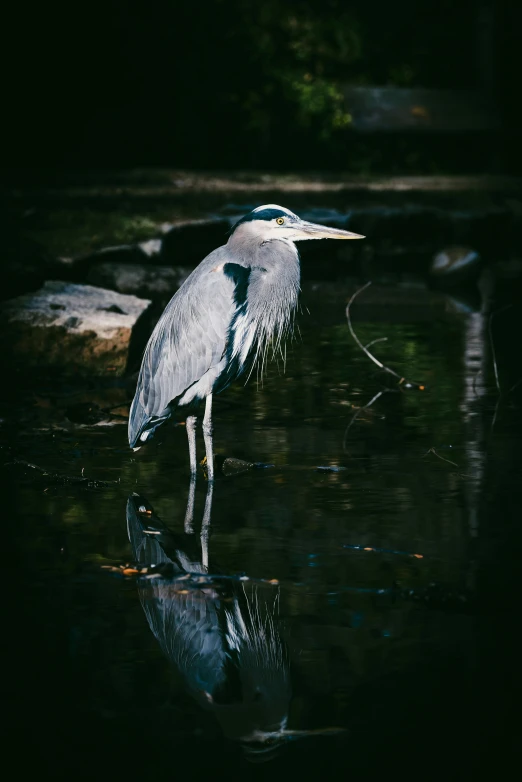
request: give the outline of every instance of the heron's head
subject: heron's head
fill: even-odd
[[[231,233],[231,238],[258,240],[262,242],[276,240],[286,240],[291,242],[316,239],[361,239],[365,237],[349,231],[310,222],[304,220],[286,208],[273,204],[266,204],[258,207],[246,215],[233,226]]]

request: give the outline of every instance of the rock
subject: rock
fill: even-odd
[[[0,292],[0,299],[7,299],[30,290],[35,290],[42,285],[45,279],[55,274],[59,264],[45,249],[41,244],[23,235],[8,235],[3,238],[2,286]]]
[[[66,408],[65,413],[68,420],[73,423],[83,425],[91,425],[96,424],[103,420],[107,419],[107,413],[95,403],[83,402],[85,403],[77,403]]]
[[[65,267],[73,269],[77,275],[99,265],[108,263],[147,266],[151,264],[172,265],[183,264],[183,270],[188,265],[196,265],[215,248],[227,242],[230,221],[219,216],[205,219],[179,221],[175,224],[165,223],[157,227],[163,236],[139,243],[110,246],[89,254],[67,259],[61,259]]]
[[[228,477],[240,474],[245,472],[249,470],[253,467],[253,463],[240,459],[233,457],[228,457],[224,459],[222,466],[222,471],[224,475]]]
[[[27,368],[53,367],[66,374],[121,376],[126,370],[131,344],[144,335],[140,334],[143,317],[150,305],[150,301],[87,285],[80,285],[59,281],[48,281],[38,291],[3,302],[0,306],[0,327],[6,352],[10,353],[13,364]]]
[[[76,264],[84,267],[107,262],[116,263],[139,264],[149,263],[158,258],[161,252],[162,239],[151,239],[145,242],[134,244],[129,244],[106,247],[89,254],[73,259]]]
[[[468,247],[451,246],[436,254],[433,259],[430,269],[430,274],[433,279],[440,279],[444,278],[449,282],[459,282],[472,279],[477,277],[480,271],[481,259],[479,253]]]
[[[229,219],[216,217],[198,220],[189,220],[175,224],[163,236],[161,246],[161,262],[167,264],[197,264],[213,250],[222,245],[226,244],[231,224]]]
[[[131,294],[141,297],[153,299],[165,299],[171,297],[191,272],[193,268],[187,267],[147,266],[141,264],[105,263],[91,267],[87,279],[89,283],[125,294]]]

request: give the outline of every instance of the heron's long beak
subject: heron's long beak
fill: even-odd
[[[310,222],[302,221],[297,228],[297,229],[302,235],[296,237],[296,241],[300,240],[317,239],[329,238],[330,239],[362,239],[366,238],[362,235],[337,228],[316,224]]]

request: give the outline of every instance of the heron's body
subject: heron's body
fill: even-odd
[[[129,443],[132,448],[145,442],[176,408],[206,399],[207,405],[203,427],[210,478],[212,478],[211,441],[211,410],[212,394],[220,392],[257,360],[264,358],[269,345],[277,347],[291,329],[299,292],[300,278],[299,256],[294,241],[313,238],[360,238],[356,234],[306,223],[288,210],[273,204],[255,209],[235,226],[227,243],[207,256],[181,286],[164,311],[147,345],[129,418]],[[192,472],[195,471],[195,418],[187,419]]]
[[[279,242],[277,249],[272,242],[257,246],[254,258],[247,258],[240,245],[229,244],[214,251],[199,265],[180,288],[163,313],[146,348],[138,383],[138,390],[132,407],[129,428],[129,440],[132,448],[153,427],[156,420],[163,421],[171,415],[175,407],[187,405],[223,390],[273,338],[282,337],[290,327],[299,292],[299,258],[294,244]],[[282,255],[284,255],[284,285],[276,273]]]

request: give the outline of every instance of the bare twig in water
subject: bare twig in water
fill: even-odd
[[[498,396],[491,425],[491,432],[494,429],[496,422],[502,396],[501,385],[500,387],[499,376],[496,358],[496,354],[493,337],[492,328],[493,317],[502,313],[511,308],[513,304],[509,304],[498,310],[491,313],[488,320],[488,333],[495,379]],[[516,383],[508,392],[509,394],[519,384]]]
[[[520,379],[514,383],[508,391],[508,393],[510,393],[514,391],[522,382],[522,378],[518,378]]]
[[[429,453],[433,453],[436,457],[456,467],[460,466],[456,463],[443,457],[438,454],[434,447],[431,447],[422,458],[425,458]]]
[[[351,320],[350,312],[350,308],[356,297],[371,285],[371,280],[361,288],[356,291],[349,300],[346,310],[348,325],[352,337],[359,347],[370,359],[374,363],[382,370],[399,379],[399,384],[407,388],[415,388],[419,390],[424,390],[425,386],[415,382],[408,381],[392,369],[386,366],[375,357],[367,348],[379,341],[383,341],[388,338],[380,338],[372,341],[365,346],[361,342],[354,331]]]
[[[368,348],[377,343],[387,341],[388,339],[387,337],[383,337],[381,338],[377,338],[371,341],[365,346],[364,345],[364,350],[368,349]]]
[[[475,396],[477,397],[479,396],[476,389],[476,384],[479,376],[482,372],[483,371],[480,367],[475,374],[473,378],[472,389]]]
[[[511,308],[513,306],[509,304],[504,307],[490,314],[488,322],[488,332],[491,352],[492,354],[492,360],[495,378],[496,386],[499,395],[501,395],[501,389],[499,379],[498,369],[497,365],[496,356],[493,337],[492,332],[492,327],[493,317],[502,313]]]
[[[491,313],[488,322],[488,332],[492,356],[492,360],[494,371],[496,385],[499,395],[501,394],[501,390],[499,380],[498,370],[497,366],[495,349],[494,344],[492,333],[492,321],[495,313]]]
[[[501,398],[500,391],[496,401],[495,408],[493,418],[491,424],[491,432],[494,429],[496,422],[500,404]]]
[[[76,476],[70,476],[60,473],[51,472],[37,465],[21,459],[15,459],[8,464],[18,465],[32,470],[47,482],[53,485],[77,485],[93,489],[104,488],[120,482],[116,480],[107,481],[103,480],[90,479],[83,476],[84,468],[82,468],[82,477]]]
[[[375,547],[349,544],[342,544],[342,548],[357,551],[389,554],[409,557],[417,559],[424,559],[424,555],[422,554],[399,550],[395,550],[386,548]]]
[[[379,398],[384,394],[392,390],[393,389],[384,389],[379,392],[365,405],[359,408],[356,412],[352,418],[345,431],[343,442],[343,450],[346,450],[346,444],[348,432],[355,421],[363,411],[367,409],[373,405],[375,401]]]

